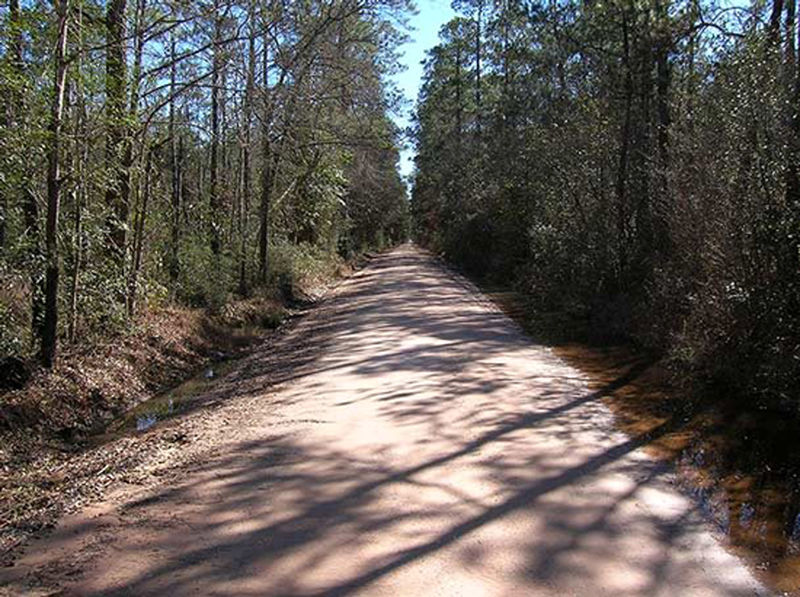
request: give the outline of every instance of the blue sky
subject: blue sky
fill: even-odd
[[[409,33],[410,41],[401,47],[402,55],[399,62],[406,67],[404,71],[394,76],[393,80],[409,102],[402,114],[395,116],[395,120],[402,129],[410,125],[410,113],[413,109],[422,80],[423,68],[421,63],[425,57],[425,52],[438,43],[438,34],[440,27],[454,16],[449,0],[417,0],[418,14],[413,16],[410,20],[410,25],[414,28]],[[401,153],[400,171],[403,176],[409,175],[413,167],[413,150],[408,146]]]

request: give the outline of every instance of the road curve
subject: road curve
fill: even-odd
[[[31,578],[48,571],[65,595],[513,595],[767,595],[742,563],[722,547],[689,500],[672,487],[670,472],[641,451],[643,441],[615,431],[610,415],[581,374],[532,341],[467,283],[409,244],[380,257],[343,284],[284,340],[291,349],[276,366],[274,351],[259,351],[221,381],[230,403],[215,414],[223,431],[198,464],[149,488],[131,488],[63,521],[53,534],[35,544],[17,566],[17,576]]]

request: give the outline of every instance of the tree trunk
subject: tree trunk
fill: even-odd
[[[210,187],[210,245],[213,255],[219,255],[221,248],[220,205],[218,173],[219,129],[219,86],[221,63],[221,19],[215,15],[212,70],[211,109],[211,139],[209,177]]]
[[[223,66],[220,73],[219,113],[220,117],[219,145],[219,162],[220,166],[219,179],[219,186],[220,216],[221,220],[219,225],[220,235],[224,237],[225,246],[232,246],[232,237],[234,224],[236,220],[234,212],[234,203],[231,196],[231,179],[230,174],[233,170],[230,151],[228,151],[227,143],[229,136],[227,107],[227,94],[228,78],[227,68]],[[227,213],[226,220],[222,221],[222,213]],[[231,225],[223,225],[229,222]]]
[[[772,10],[768,27],[768,38],[772,47],[778,47],[780,42],[780,21],[783,10],[783,0],[773,0],[772,6]]]
[[[460,147],[462,143],[462,132],[463,128],[462,119],[462,105],[461,74],[461,45],[460,42],[456,44],[456,79],[455,84],[456,116],[456,139],[459,146]]]
[[[798,214],[800,206],[800,175],[798,161],[800,157],[800,60],[796,54],[800,47],[800,28],[796,24],[797,12],[796,0],[788,0],[787,5],[786,27],[787,41],[785,65],[790,98],[789,107],[789,121],[786,157],[785,192],[786,208],[790,214]],[[787,268],[789,275],[797,276],[798,263],[800,256],[800,240],[797,235],[800,230],[800,222],[797,215],[794,215],[794,221],[790,222],[791,232],[788,248]]]
[[[123,187],[129,190],[128,203],[132,192],[137,200],[141,197],[145,207],[139,206],[139,213],[133,216],[132,262],[130,272],[127,279],[128,287],[125,297],[126,314],[131,319],[135,312],[136,290],[139,263],[141,259],[141,247],[140,226],[143,221],[142,210],[146,209],[147,195],[149,191],[147,177],[149,173],[145,171],[143,184],[141,174],[134,179],[134,144],[133,131],[130,123],[126,128],[126,134],[123,144],[123,154],[121,175],[124,179]],[[128,113],[128,122],[133,124],[137,120],[140,84],[144,46],[145,42],[144,33],[144,20],[147,0],[136,0],[135,4],[134,27],[133,37],[134,41],[134,56],[129,84]],[[146,129],[141,132],[140,147],[146,147]],[[149,166],[150,155],[149,150],[145,149],[146,155],[145,159]],[[145,186],[144,191],[141,184]]]
[[[125,164],[130,161],[126,141],[127,134],[125,122],[126,116],[126,84],[125,17],[127,0],[109,0],[106,16],[106,146],[106,165],[108,169],[105,198],[108,211],[106,249],[108,255],[121,271],[124,267],[130,190],[128,175],[125,169]]]
[[[476,104],[476,129],[479,137],[481,133],[482,109],[481,69],[482,37],[483,4],[483,0],[478,0],[477,5],[475,43],[476,84],[475,96]]]
[[[9,0],[9,13],[8,17],[9,29],[9,44],[8,51],[13,74],[18,80],[15,84],[24,76],[22,24],[18,0]],[[9,92],[8,96],[4,98],[5,103],[0,114],[0,125],[4,129],[10,129],[17,126],[17,114],[21,107],[20,103],[25,100],[15,90]],[[10,198],[4,189],[0,189],[0,249],[0,254],[4,250],[6,243],[7,227],[11,203]]]
[[[627,13],[623,13],[622,22],[623,32],[623,65],[625,70],[624,87],[625,99],[623,121],[620,140],[620,150],[615,187],[618,213],[617,222],[617,239],[619,266],[618,278],[621,283],[624,277],[627,264],[627,241],[626,237],[627,221],[627,186],[632,113],[633,84],[630,61],[630,51],[629,32],[627,18]]]
[[[82,226],[82,189],[74,189],[74,217],[73,215],[75,241],[73,247],[73,265],[70,289],[69,314],[68,327],[68,340],[73,343],[76,333],[79,290],[79,284],[80,272],[82,265],[82,237],[83,233]]]
[[[55,0],[55,7],[58,23],[58,34],[54,57],[54,83],[49,130],[48,149],[47,195],[46,246],[46,271],[44,317],[41,342],[41,359],[44,367],[51,367],[55,364],[57,347],[59,261],[57,238],[61,188],[60,171],[60,149],[67,69],[66,54],[68,28],[69,0]]]
[[[177,72],[176,57],[176,43],[174,31],[170,33],[170,57],[171,61],[170,74],[170,87],[168,131],[170,147],[171,195],[171,221],[170,254],[168,259],[171,288],[176,288],[179,274],[180,213],[181,209],[179,144],[176,138],[175,117],[176,85]],[[173,16],[178,16],[173,12]]]
[[[270,120],[271,111],[269,93],[269,56],[268,51],[269,37],[265,35],[263,53],[263,78],[264,112],[262,120],[262,150],[261,201],[259,213],[259,282],[263,285],[267,283],[269,270],[268,265],[269,220],[269,214],[272,185],[272,152],[270,136]]]
[[[83,206],[86,196],[86,178],[85,167],[88,161],[89,149],[89,143],[78,143],[75,149],[75,163],[74,170],[77,176],[77,182],[74,191],[74,212],[73,219],[74,225],[73,262],[72,277],[70,287],[68,334],[68,342],[74,342],[77,328],[79,293],[79,284],[83,255]],[[79,140],[88,139],[88,133],[86,126],[87,118],[85,96],[83,84],[84,77],[82,53],[79,53],[77,68],[77,80],[76,116],[75,131]],[[82,52],[83,44],[82,34],[83,30],[83,6],[79,7],[77,27],[79,37],[78,44],[78,51]]]
[[[509,35],[509,21],[510,17],[508,0],[503,0],[502,4],[501,25],[502,26],[501,33],[502,41],[501,45],[502,57],[501,63],[502,75],[502,85],[501,89],[502,105],[501,117],[502,121],[503,140],[506,141],[507,130],[509,122],[510,100],[510,73],[509,54],[510,50]]]
[[[666,212],[670,203],[668,173],[670,164],[668,155],[669,129],[671,122],[669,107],[670,68],[668,56],[671,43],[666,5],[657,0],[656,4],[658,32],[656,42],[657,145],[658,163],[658,202],[654,208],[656,249],[665,254],[669,251],[669,233]]]
[[[259,280],[261,284],[266,284],[268,280],[268,253],[269,231],[269,216],[272,185],[272,156],[271,147],[268,130],[263,130],[262,135],[262,178],[261,201],[259,213],[260,220],[259,225]]]
[[[247,260],[247,226],[248,212],[252,183],[252,175],[250,162],[252,137],[252,105],[254,92],[256,56],[255,45],[255,17],[253,4],[251,1],[249,14],[250,24],[250,30],[248,42],[247,75],[243,112],[244,128],[244,144],[242,152],[242,193],[239,206],[239,230],[240,234],[239,259],[239,293],[243,296],[247,294],[246,264]]]
[[[144,177],[141,206],[137,215],[134,233],[133,250],[133,262],[129,281],[128,300],[128,316],[132,318],[136,313],[138,293],[138,278],[141,268],[141,264],[143,252],[144,234],[151,190],[152,150],[147,150],[144,171]]]

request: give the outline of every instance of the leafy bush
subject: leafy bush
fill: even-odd
[[[286,299],[291,300],[304,297],[312,288],[333,278],[341,261],[338,255],[329,252],[323,248],[306,243],[294,244],[282,239],[271,246],[271,262],[272,266],[270,274],[271,285]]]

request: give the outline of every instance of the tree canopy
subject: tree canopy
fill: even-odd
[[[475,0],[453,3],[461,14],[442,28],[438,45],[429,52],[414,130],[418,150],[412,202],[417,238],[475,273],[525,291],[542,310],[563,309],[588,318],[596,334],[632,339],[667,356],[672,363],[702,377],[777,403],[797,403],[796,381],[800,375],[800,274],[798,270],[800,105],[797,11],[795,0],[733,4],[702,0],[653,0],[571,1]]]
[[[290,261],[321,262],[387,244],[407,235],[407,200],[397,169],[400,133],[390,118],[396,98],[384,75],[396,70],[396,46],[404,39],[406,13],[413,7],[405,0],[318,0],[295,2],[268,0],[56,0],[52,2],[9,0],[0,10],[0,282],[0,350],[4,355],[37,352],[46,365],[55,362],[57,342],[126,324],[142,306],[170,300],[185,304],[215,306],[232,293],[243,295],[286,280]]]

